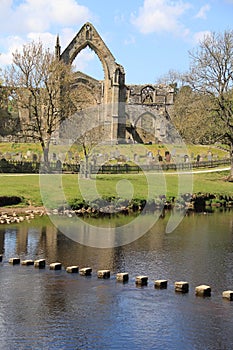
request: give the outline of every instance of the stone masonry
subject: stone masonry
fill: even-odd
[[[125,85],[125,69],[116,62],[112,54],[94,27],[91,23],[85,23],[80,30],[67,47],[62,53],[58,36],[56,47],[56,55],[66,63],[71,64],[79,53],[88,46],[96,53],[102,65],[104,73],[104,80],[99,81],[81,72],[76,72],[76,77],[73,88],[77,88],[77,94],[76,105],[77,111],[96,106],[101,106],[101,121],[106,127],[107,132],[106,136],[106,141],[117,142],[159,142],[167,138],[169,119],[169,110],[173,104],[174,90],[170,87],[163,85],[148,84],[142,85]]]

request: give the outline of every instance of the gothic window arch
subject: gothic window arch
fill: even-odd
[[[141,91],[141,103],[144,104],[152,104],[154,101],[154,88],[150,86],[148,86],[144,87]]]

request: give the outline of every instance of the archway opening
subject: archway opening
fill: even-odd
[[[75,71],[80,71],[83,73],[88,75],[97,80],[104,80],[104,72],[102,64],[100,60],[94,50],[92,50],[88,45],[87,47],[80,51],[79,53],[74,60],[72,64],[74,67]]]
[[[153,143],[157,142],[156,133],[156,125],[154,116],[149,113],[145,113],[140,116],[135,124],[135,130],[140,137],[143,143]]]

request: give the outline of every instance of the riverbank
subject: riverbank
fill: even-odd
[[[41,192],[41,180],[39,175],[32,175],[0,174],[1,185],[0,190],[0,197],[4,203],[0,203],[0,223],[17,223],[25,220],[29,220],[38,215],[54,214],[57,215],[91,215],[96,217],[106,215],[113,215],[117,213],[129,214],[136,211],[151,211],[163,208],[168,209],[176,208],[188,210],[204,211],[208,208],[221,207],[232,207],[233,187],[231,182],[225,181],[230,171],[222,169],[214,171],[206,169],[206,171],[202,170],[198,173],[189,174],[169,173],[164,172],[160,174],[147,173],[145,174],[104,175],[102,174],[89,179],[79,179],[77,175],[62,174],[62,188],[60,176],[52,175],[50,187],[44,191],[46,195],[42,199]],[[194,195],[190,195],[183,192],[187,183],[190,191],[190,185],[192,185]],[[131,187],[133,189],[131,201],[127,200],[127,195],[126,190]],[[18,203],[11,203],[16,205],[2,205],[8,201],[8,197],[12,197]],[[66,202],[59,201],[59,196],[62,192],[64,193]],[[98,199],[92,189],[93,184],[97,190]],[[148,199],[148,186],[150,185],[150,195]],[[45,210],[45,206],[50,209],[49,213]],[[84,201],[83,192],[88,200]]]
[[[26,207],[1,207],[0,210],[0,224],[11,224],[20,223],[24,221],[30,222],[33,219],[38,216],[48,215],[47,214],[46,210],[44,207],[40,207],[28,206]]]
[[[5,196],[17,196],[22,198],[23,202],[20,206],[28,207],[26,206],[42,207],[45,205],[50,208],[56,208],[64,203],[59,202],[59,196],[62,190],[68,204],[76,199],[83,200],[83,193],[94,201],[96,196],[92,190],[93,184],[98,191],[99,197],[123,197],[126,193],[119,194],[120,186],[127,189],[131,187],[133,191],[133,198],[143,199],[148,197],[148,183],[150,186],[150,193],[157,196],[165,194],[167,198],[177,197],[179,193],[185,192],[200,193],[211,193],[215,195],[220,195],[233,196],[233,188],[232,183],[225,181],[230,171],[221,169],[221,171],[209,172],[203,172],[192,174],[167,173],[163,172],[159,174],[148,173],[144,174],[104,175],[102,174],[89,179],[80,179],[76,174],[63,174],[62,178],[57,175],[51,175],[50,182],[44,192],[48,193],[46,199],[41,197],[41,187],[40,176],[36,174],[22,174],[18,175],[14,174],[0,174],[0,197]],[[185,189],[187,182],[192,189]]]
[[[233,197],[224,195],[205,194],[200,193],[196,194],[184,194],[176,198],[167,199],[165,195],[150,200],[142,199],[136,199],[128,200],[114,197],[106,199],[99,199],[89,203],[82,201],[74,201],[70,206],[55,208],[49,210],[42,206],[38,207],[33,206],[21,207],[0,207],[0,224],[8,224],[19,223],[25,221],[30,221],[37,216],[52,215],[60,215],[69,217],[78,216],[86,216],[98,218],[108,216],[110,217],[118,214],[129,215],[137,213],[152,213],[163,210],[181,210],[199,212],[211,212],[215,207],[233,208]]]

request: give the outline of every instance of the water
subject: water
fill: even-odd
[[[75,242],[56,230],[48,218],[36,219],[29,224],[24,223],[16,226],[0,226],[0,251],[3,255],[3,261],[0,267],[1,295],[0,302],[0,349],[124,349],[178,349],[197,350],[233,349],[233,303],[222,298],[222,291],[233,288],[233,222],[232,211],[223,211],[205,215],[201,214],[193,214],[186,216],[174,233],[166,234],[165,229],[168,217],[161,218],[149,232],[131,244],[111,249],[98,249],[87,247]],[[7,259],[18,256],[23,259],[45,258],[47,265],[45,269],[36,269],[32,266],[10,265]],[[70,274],[65,271],[65,266],[77,264],[81,267],[91,266],[93,270],[92,277],[84,277],[77,274]],[[211,297],[204,298],[195,296],[195,287],[201,284],[211,285],[212,291]],[[181,280],[189,282],[189,294],[174,293],[174,282]],[[135,276],[145,274],[150,278],[146,287],[135,287]],[[124,284],[115,281],[115,273],[124,271],[129,272],[129,282]],[[160,290],[154,288],[154,279],[168,279],[168,289]],[[111,276],[109,280],[98,279],[96,273],[98,269],[111,269]],[[57,261],[63,263],[63,269],[59,271],[49,270],[48,264]],[[121,223],[129,218],[119,219]]]

